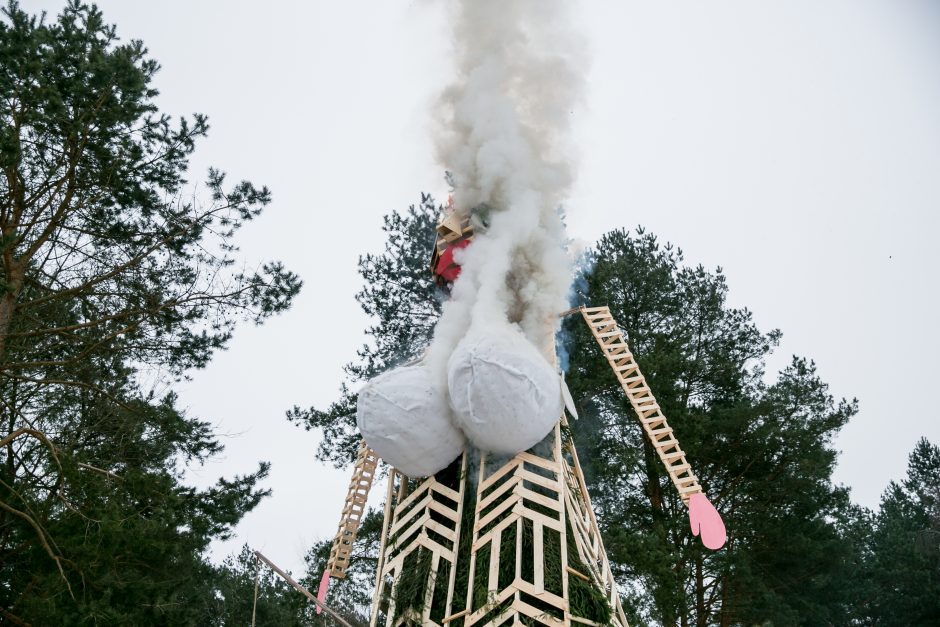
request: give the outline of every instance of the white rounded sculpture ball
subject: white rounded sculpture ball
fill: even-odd
[[[357,424],[366,443],[385,461],[411,478],[430,476],[445,468],[463,451],[466,439],[453,422],[446,396],[435,387],[429,372],[421,365],[400,367],[383,374],[368,382],[359,393],[357,408]]]
[[[548,434],[560,418],[563,408],[560,379],[554,368],[521,333],[512,327],[464,338],[448,361],[448,382],[451,404],[456,422],[468,439],[481,449],[496,454],[512,455],[534,446]]]

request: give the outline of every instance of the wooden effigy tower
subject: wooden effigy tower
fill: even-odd
[[[436,476],[415,482],[394,471],[389,480],[372,625],[496,625],[513,624],[536,625],[607,624],[626,625],[615,583],[608,564],[577,456],[562,420],[542,444],[506,460],[473,451],[466,452],[452,466]]]
[[[431,625],[454,627],[520,625],[628,625],[607,557],[566,417],[563,413],[552,431],[537,445],[510,458],[496,457],[470,447],[447,468],[429,478],[414,480],[391,468],[389,473],[375,589],[370,626]],[[580,314],[586,321],[684,502],[703,492],[633,357],[624,336],[606,307],[581,308],[561,314]],[[361,446],[325,577],[343,577],[379,459],[363,442]],[[440,269],[451,262],[446,253],[447,248],[472,238],[471,226],[451,214],[440,222],[431,269]]]

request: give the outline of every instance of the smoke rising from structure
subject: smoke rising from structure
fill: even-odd
[[[541,350],[550,351],[557,314],[565,308],[571,276],[571,263],[565,251],[565,233],[558,209],[566,199],[574,174],[574,151],[570,136],[572,112],[580,102],[586,65],[583,45],[571,28],[570,3],[562,0],[458,0],[451,5],[455,62],[454,82],[443,91],[437,107],[436,149],[439,160],[453,174],[455,207],[464,214],[485,206],[487,229],[478,229],[472,246],[457,254],[463,269],[436,330],[428,359],[434,372],[444,373],[446,360],[462,338],[485,334],[501,325],[517,323],[526,337]]]
[[[436,145],[438,156],[453,178],[455,210],[474,221],[473,243],[452,253],[461,270],[445,303],[426,358],[413,368],[399,368],[371,381],[360,391],[356,421],[368,445],[410,477],[431,475],[443,468],[462,451],[467,440],[478,448],[499,455],[512,455],[538,444],[554,428],[564,410],[562,385],[554,364],[554,336],[559,313],[566,308],[571,272],[560,208],[573,181],[573,149],[569,137],[571,114],[581,94],[583,59],[562,0],[454,0],[452,20],[456,63],[453,83],[444,90],[438,103]]]
[[[567,297],[567,306],[571,308],[587,305],[586,297],[588,292],[588,279],[593,272],[596,261],[594,251],[586,247],[584,243],[572,242],[573,246],[569,245],[569,252],[573,257],[573,267],[572,278]],[[559,369],[564,373],[568,373],[570,362],[570,356],[568,348],[573,339],[562,324],[556,336],[556,353]]]

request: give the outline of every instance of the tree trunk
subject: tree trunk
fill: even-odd
[[[733,611],[733,580],[730,573],[730,566],[726,566],[724,571],[721,576],[720,589],[720,618],[719,627],[729,627],[732,623]],[[724,550],[729,553],[732,549],[733,540],[730,539]],[[726,557],[730,558],[730,554]]]
[[[3,366],[6,346],[6,338],[12,321],[17,299],[21,290],[25,273],[24,266],[12,260],[6,267],[7,272],[5,289],[3,295],[0,299],[0,370]]]
[[[644,460],[644,466],[646,478],[646,493],[650,504],[653,523],[653,532],[657,535],[664,546],[671,545],[670,540],[667,535],[664,495],[659,480],[658,466],[659,460],[652,445],[643,434]],[[661,612],[662,620],[664,627],[688,627],[685,622],[686,612],[677,607],[673,597],[669,601],[657,603]],[[671,570],[675,573],[675,580],[681,581],[680,565],[676,564]],[[668,587],[676,584],[664,582]]]
[[[708,612],[705,603],[705,594],[703,576],[703,557],[700,551],[697,551],[695,558],[695,588],[696,610],[696,621],[697,627],[708,627]]]

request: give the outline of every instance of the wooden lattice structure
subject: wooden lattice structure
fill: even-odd
[[[451,625],[455,626],[538,625],[602,625],[589,617],[599,612],[607,618],[603,624],[627,625],[578,461],[563,419],[539,446],[508,459],[494,459],[484,453],[469,450],[450,469],[417,483],[393,471],[389,479],[383,534],[371,625]],[[593,607],[572,607],[570,600],[594,596]],[[581,587],[579,594],[571,595],[572,587]]]

